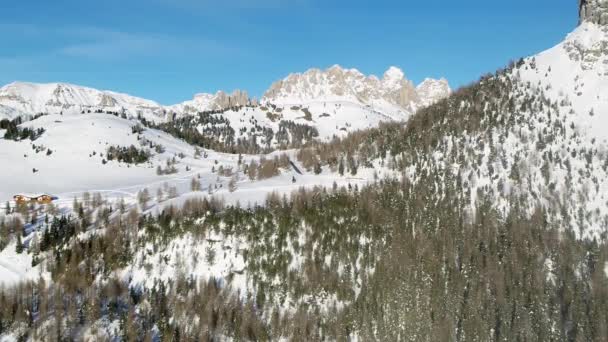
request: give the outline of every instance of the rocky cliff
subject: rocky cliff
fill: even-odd
[[[586,22],[591,22],[597,24],[604,25],[608,25],[608,0],[579,0],[579,20],[581,23]]]
[[[404,74],[399,68],[391,67],[385,72],[382,78],[371,75],[367,76],[355,69],[346,69],[337,65],[325,70],[311,69],[303,73],[290,74],[288,77],[273,84],[263,97],[264,102],[291,104],[300,104],[309,102],[330,101],[345,101],[359,103],[366,105],[375,105],[390,104],[411,112],[418,108],[429,104],[449,95],[450,89],[446,80],[426,79],[417,89],[412,82],[406,78]]]

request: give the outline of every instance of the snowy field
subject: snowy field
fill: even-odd
[[[189,199],[213,196],[222,200],[229,205],[249,206],[263,203],[269,193],[288,194],[302,187],[309,188],[317,186],[330,188],[335,184],[339,186],[362,186],[374,179],[374,169],[361,169],[356,177],[341,176],[326,169],[319,175],[306,171],[296,160],[294,150],[277,152],[264,157],[270,158],[285,152],[298,168],[301,174],[292,169],[282,169],[278,176],[262,180],[251,180],[241,172],[236,178],[236,187],[231,190],[228,185],[232,178],[220,176],[216,171],[219,167],[238,169],[238,156],[210,151],[201,151],[202,156],[195,156],[195,150],[191,145],[159,131],[147,129],[141,134],[140,141],[132,130],[136,122],[105,114],[87,114],[83,115],[48,115],[26,123],[22,126],[36,128],[43,127],[46,131],[41,137],[32,142],[28,140],[18,142],[0,139],[0,159],[3,165],[0,169],[0,177],[5,180],[0,189],[0,217],[4,212],[6,201],[13,208],[12,196],[16,194],[47,193],[59,197],[54,203],[60,212],[69,213],[75,198],[82,202],[84,193],[94,194],[99,193],[106,202],[117,204],[123,200],[130,207],[137,207],[137,194],[145,188],[152,196],[144,211],[151,213],[157,213],[167,206],[179,206]],[[31,256],[26,253],[16,254],[14,243],[4,249],[0,255],[0,283],[12,284],[25,279],[36,279],[40,273],[39,268],[31,268]],[[149,162],[137,165],[109,161],[104,166],[102,162],[108,145],[140,146],[142,138],[164,147],[164,153],[154,153]],[[177,160],[176,167],[179,172],[169,175],[157,175],[156,170],[157,166],[165,167],[167,159]],[[192,178],[201,183],[201,190],[192,192],[191,187]],[[261,157],[244,155],[241,161],[248,163]],[[378,165],[379,176],[388,175],[384,170]],[[168,196],[169,189],[174,192],[173,196]],[[163,193],[162,197],[157,197],[159,190]],[[38,153],[33,149],[43,147]],[[45,151],[53,151],[48,156]]]

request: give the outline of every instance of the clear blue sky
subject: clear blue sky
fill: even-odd
[[[504,1],[482,0],[399,0],[349,0],[105,0],[101,1],[75,0],[22,0],[0,2],[0,84],[16,81],[51,82],[60,81],[119,91],[155,100],[163,104],[172,104],[191,98],[194,93],[240,88],[258,97],[274,81],[287,75],[314,67],[326,68],[334,64],[356,68],[365,73],[380,75],[391,65],[401,67],[408,78],[417,83],[426,77],[446,77],[454,87],[466,84],[514,59],[541,51],[558,43],[577,24],[577,0],[512,0]]]

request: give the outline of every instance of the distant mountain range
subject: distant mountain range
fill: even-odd
[[[191,114],[199,112],[224,109],[249,105],[255,106],[261,103],[299,105],[311,102],[348,102],[362,106],[371,107],[378,111],[399,112],[410,114],[420,107],[428,105],[449,95],[451,90],[446,79],[437,80],[427,79],[416,87],[407,79],[399,68],[391,67],[380,80],[375,76],[366,76],[355,69],[345,69],[336,65],[324,71],[312,69],[300,74],[291,74],[286,78],[273,84],[260,101],[253,99],[244,91],[237,90],[230,94],[220,91],[215,94],[198,94],[191,100],[176,105],[164,106],[154,101],[115,92],[99,90],[87,87],[63,83],[54,83],[42,84],[23,82],[15,82],[0,88],[0,118],[14,118],[20,116],[30,116],[41,113],[53,114],[62,113],[66,114],[92,111],[117,112],[135,116],[140,115],[154,121],[163,121],[175,114]]]

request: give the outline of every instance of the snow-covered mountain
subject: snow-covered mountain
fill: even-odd
[[[423,106],[427,106],[437,102],[442,99],[447,97],[451,93],[451,89],[448,82],[444,77],[439,80],[428,78],[421,83],[416,87],[416,91]]]
[[[153,101],[118,93],[63,83],[40,84],[16,82],[0,88],[0,118],[32,117],[39,113],[72,115],[98,112],[118,114],[126,118],[140,117],[157,124],[170,124],[180,118],[178,131],[187,127],[196,127],[200,134],[217,140],[222,144],[257,144],[267,149],[294,147],[314,139],[324,141],[331,140],[334,136],[342,137],[354,131],[378,126],[380,122],[405,121],[418,109],[431,104],[449,95],[451,91],[446,80],[425,79],[417,88],[404,75],[400,69],[391,66],[381,79],[374,76],[366,76],[354,69],[345,69],[335,66],[325,71],[314,69],[302,74],[293,74],[271,86],[260,103],[241,90],[236,90],[231,93],[220,91],[214,94],[203,93],[195,95],[192,100],[166,107]],[[198,113],[217,112],[199,117]],[[304,131],[307,139],[301,138]]]
[[[60,199],[44,211],[3,208],[9,226],[24,221],[0,251],[0,287],[43,278],[39,283],[6,290],[6,307],[0,341],[68,336],[78,340],[129,340],[129,333],[154,340],[211,331],[217,340],[234,340],[232,333],[242,331],[257,339],[290,340],[295,321],[294,337],[311,330],[330,340],[333,333],[354,340],[517,340],[607,340],[603,325],[606,309],[608,212],[608,42],[607,1],[580,0],[581,24],[557,46],[519,61],[450,95],[449,100],[432,104],[450,92],[448,81],[427,79],[416,87],[393,67],[381,79],[338,67],[291,76],[273,86],[259,105],[235,108],[250,101],[245,93],[203,95],[171,108],[188,113],[223,108],[221,112],[177,117],[165,125],[184,123],[179,140],[170,129],[143,128],[139,119],[96,113],[85,115],[46,115],[0,131],[14,137],[0,140],[0,204],[21,192],[50,192]],[[140,100],[71,87],[24,85],[0,99],[0,110],[13,116],[34,108],[60,108],[78,113],[77,108],[139,108]],[[253,140],[283,150],[268,154],[222,153],[188,143],[196,131],[204,137],[192,143],[215,147],[207,139],[215,134],[223,140]],[[282,142],[307,138],[311,127],[326,139],[339,132],[345,139],[288,150]],[[149,152],[148,161],[132,164],[109,158],[115,146]],[[349,135],[354,130],[376,126],[381,120],[408,120]],[[71,214],[74,229],[63,229],[57,220]],[[253,335],[257,315],[269,333]],[[22,138],[14,131],[42,132],[32,140]],[[247,209],[229,208],[224,214],[215,200]],[[275,165],[276,172],[260,178],[260,172]],[[253,303],[228,301],[233,294]],[[379,180],[404,177],[402,184]],[[302,189],[326,186],[307,195]],[[45,291],[44,282],[59,290]],[[290,202],[287,193],[301,194]],[[191,291],[206,288],[205,296]],[[159,106],[162,113],[172,110]]]
[[[479,206],[489,202],[503,217],[508,217],[510,207],[514,202],[526,209],[531,217],[540,213],[550,223],[572,233],[582,239],[605,239],[608,234],[608,84],[608,23],[604,19],[608,13],[608,1],[588,1],[582,3],[580,23],[562,42],[544,52],[524,58],[505,69],[455,93],[446,101],[420,111],[409,120],[406,128],[394,127],[402,133],[392,135],[387,140],[394,141],[390,151],[398,151],[394,168],[404,173],[413,183],[437,184],[436,195],[440,197],[443,192],[453,191],[460,196],[474,218]],[[369,142],[361,144],[361,150],[368,155]],[[382,158],[386,153],[378,153],[377,158]],[[346,144],[349,152],[353,145]]]
[[[519,71],[518,76],[533,87],[542,89],[550,98],[572,105],[571,121],[584,136],[588,136],[603,140],[608,142],[608,133],[605,128],[608,124],[608,23],[601,25],[594,23],[592,18],[581,17],[582,22],[564,41],[553,48],[530,58],[533,67]]]
[[[63,83],[40,84],[23,82],[15,82],[0,88],[0,118],[13,118],[19,116],[31,116],[39,113],[56,114],[62,113],[67,114],[75,114],[84,111],[94,111],[98,110],[122,113],[134,116],[140,115],[152,118],[163,118],[166,111],[162,106],[153,101],[110,91],[103,91],[86,87]]]
[[[312,103],[323,104],[347,103],[400,119],[405,119],[419,108],[430,104],[449,95],[451,91],[446,80],[427,79],[416,87],[411,81],[407,80],[400,69],[391,66],[382,79],[373,76],[366,76],[354,69],[343,69],[337,65],[325,71],[312,69],[302,74],[292,74],[283,80],[274,83],[266,93],[262,101],[267,104],[307,106]],[[175,115],[190,115],[200,112],[225,110],[230,108],[248,106],[258,106],[258,101],[250,97],[247,92],[239,90],[228,93],[220,91],[214,94],[205,93],[197,94],[190,100],[170,106],[164,106],[154,101],[119,93],[64,83],[55,83],[41,84],[22,82],[15,82],[0,88],[0,118],[14,118],[20,116],[32,116],[40,113],[53,114],[78,114],[82,112],[97,111],[122,113],[135,117],[140,115],[151,121],[164,121]]]
[[[381,78],[371,75],[367,76],[355,69],[345,69],[336,65],[325,70],[311,69],[303,73],[291,74],[284,79],[273,84],[265,94],[262,101],[283,104],[300,104],[312,102],[331,102],[346,101],[379,108],[396,107],[405,112],[412,113],[418,108],[434,102],[449,95],[451,91],[446,80],[427,79],[416,88],[410,80],[406,79],[403,71],[395,67],[390,67]]]

